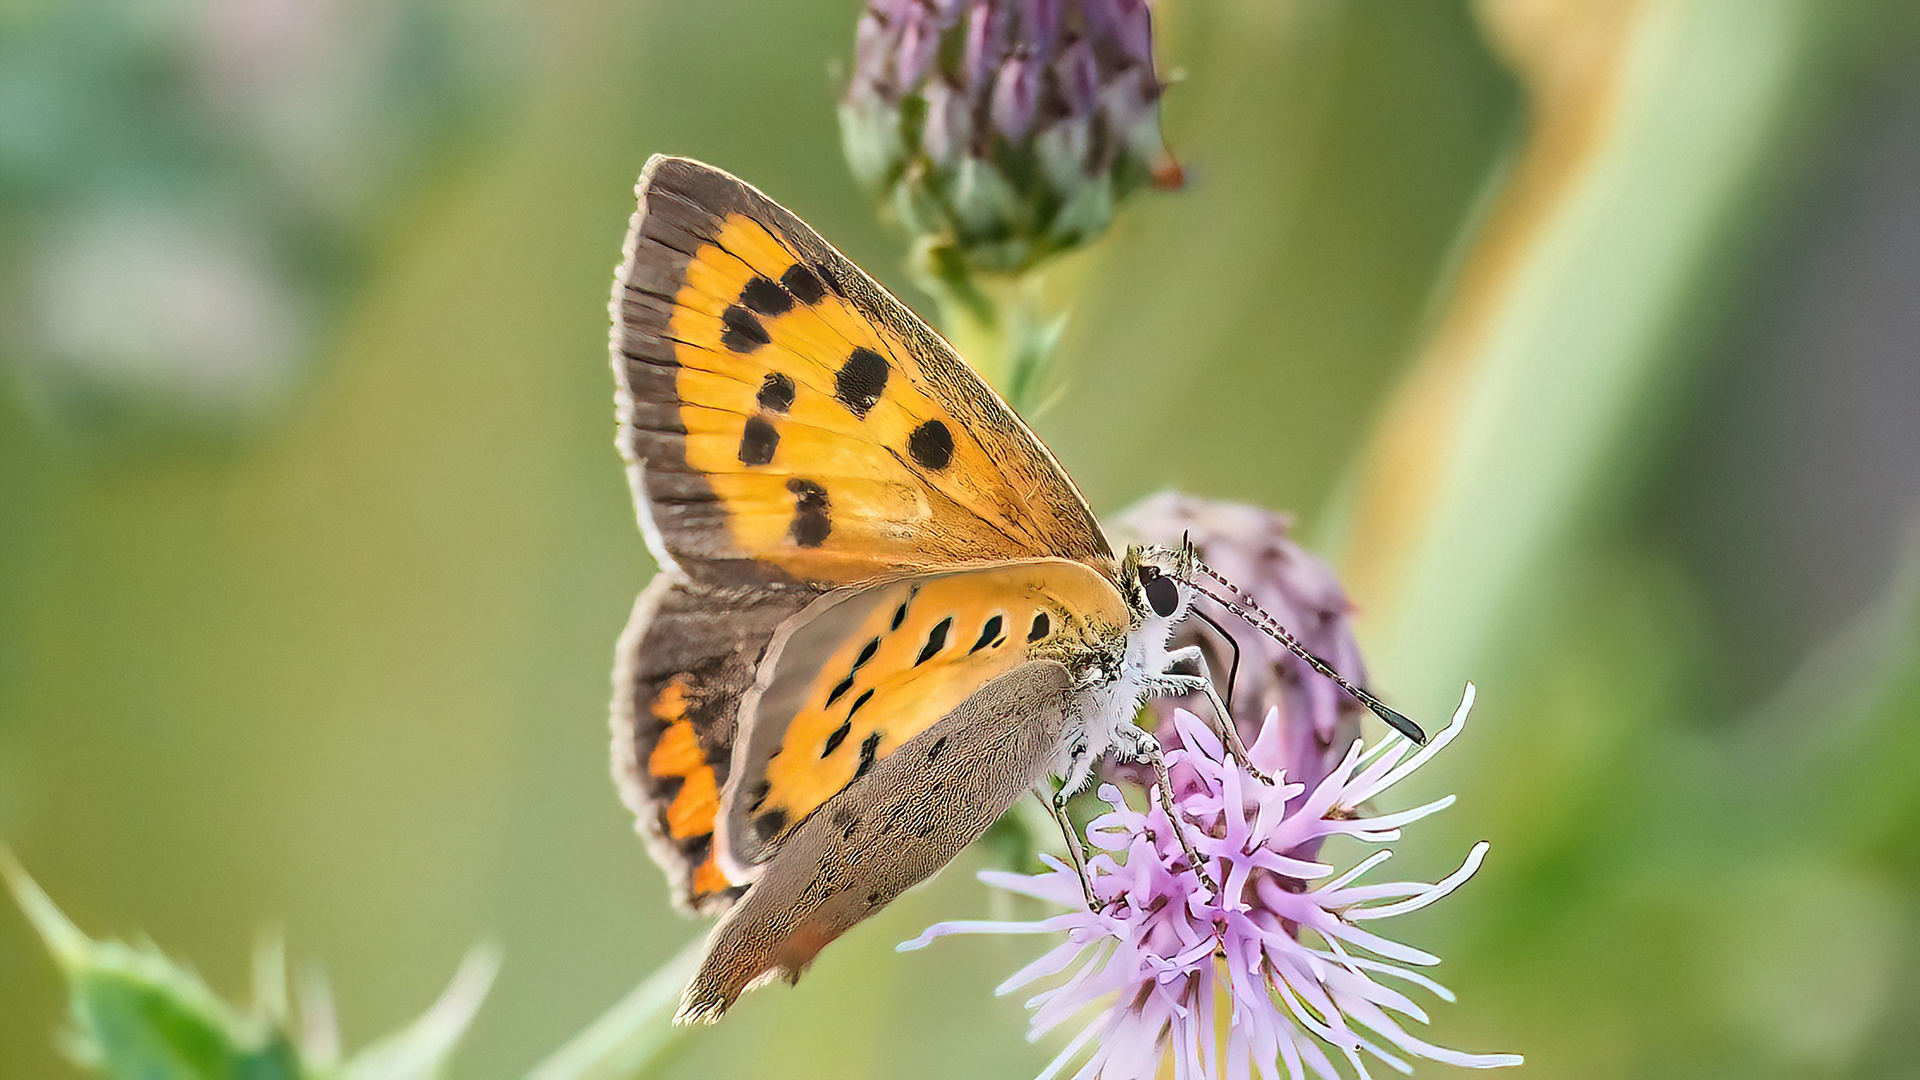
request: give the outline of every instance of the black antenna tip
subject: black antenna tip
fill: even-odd
[[[1418,724],[1403,714],[1389,707],[1368,695],[1369,700],[1364,701],[1369,709],[1383,721],[1416,744],[1424,746],[1427,741],[1427,736]]]

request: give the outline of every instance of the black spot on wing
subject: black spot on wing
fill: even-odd
[[[755,783],[750,790],[750,802],[749,806],[750,812],[758,812],[770,793],[771,785],[769,781],[762,780]]]
[[[722,314],[723,328],[720,341],[729,349],[736,353],[747,354],[769,343],[770,337],[756,315],[736,303],[728,307]]]
[[[852,688],[854,681],[854,676],[850,674],[833,688],[825,702],[825,706],[830,707],[841,697]]]
[[[1034,642],[1046,637],[1050,630],[1050,619],[1047,612],[1041,611],[1034,616],[1027,638],[1028,642]]]
[[[820,755],[823,759],[829,756],[840,746],[850,733],[850,721],[844,721],[841,725],[828,735]]]
[[[765,840],[774,838],[783,830],[789,818],[785,811],[776,808],[765,811],[752,819],[752,827],[758,838]]]
[[[739,299],[742,304],[758,315],[772,317],[784,314],[793,307],[793,297],[777,283],[763,276],[756,276],[744,286]]]
[[[889,375],[889,365],[884,357],[864,347],[855,347],[836,375],[835,397],[856,416],[863,419],[883,394]]]
[[[756,416],[746,421],[738,452],[739,461],[750,466],[764,466],[771,462],[780,438],[779,433],[772,424],[762,417]]]
[[[758,403],[763,409],[784,414],[790,410],[795,398],[795,384],[791,377],[779,372],[769,372],[765,377],[757,396]]]
[[[847,718],[850,721],[853,716],[866,704],[872,699],[875,693],[875,688],[870,688],[857,698],[856,698],[849,710]]]
[[[871,640],[862,650],[853,663],[853,669],[857,670],[862,667],[874,657],[880,645],[880,638],[876,637]]]
[[[954,448],[954,442],[950,431],[942,421],[930,420],[915,428],[908,438],[908,449],[913,460],[923,468],[937,471],[946,468],[950,462]]]
[[[915,662],[915,666],[926,662],[943,649],[954,619],[950,615],[937,623],[929,634],[926,644]]]
[[[858,832],[860,825],[860,817],[848,808],[842,807],[834,810],[831,819],[834,825],[842,830],[843,839],[850,839]]]
[[[794,516],[790,525],[790,535],[800,547],[820,547],[832,532],[827,491],[815,482],[796,477],[788,480],[787,489],[796,496]]]
[[[1004,626],[1004,621],[1001,615],[995,614],[987,620],[978,639],[971,649],[970,654],[1000,643]]]
[[[797,264],[788,269],[782,276],[781,283],[785,289],[801,302],[810,306],[817,303],[825,296],[826,288],[819,276],[805,265]]]
[[[680,842],[681,850],[690,865],[697,866],[705,861],[711,852],[713,841],[712,833],[707,833]]]
[[[932,761],[937,759],[945,749],[948,743],[948,737],[943,735],[932,744],[928,751],[927,760]]]
[[[910,596],[908,601],[904,601],[897,607],[890,624],[890,630],[897,631],[904,622],[908,612],[908,604],[912,596]]]
[[[859,760],[854,779],[858,779],[871,769],[875,763],[878,747],[881,737],[880,733],[876,731],[868,735],[861,745]]]

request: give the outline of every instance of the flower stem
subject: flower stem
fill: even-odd
[[[1047,317],[1042,301],[1043,278],[1036,272],[1014,275],[968,275],[962,268],[942,266],[938,260],[922,259],[918,263],[926,269],[920,280],[940,305],[942,331],[969,364],[997,389],[1016,411],[1028,417],[1043,408],[1052,385],[1050,377],[1055,349],[1065,325],[1065,315]]]

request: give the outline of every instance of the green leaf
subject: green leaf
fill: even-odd
[[[168,959],[151,945],[138,948],[115,942],[97,942],[87,937],[58,909],[5,848],[0,848],[0,868],[22,909],[47,946],[70,983],[71,1047],[77,1059],[107,1076],[127,1080],[293,1080],[304,1075],[295,1048],[283,1032],[260,1017],[237,1016],[209,990],[196,974]]]
[[[1417,710],[1441,707],[1540,593],[1535,584],[1607,516],[1634,482],[1644,447],[1660,440],[1697,350],[1693,335],[1718,316],[1716,284],[1765,209],[1796,95],[1811,78],[1809,21],[1822,9],[1803,0],[1691,0],[1621,11],[1621,47],[1585,102],[1560,124],[1593,123],[1590,141],[1573,141],[1580,157],[1538,132],[1514,174],[1524,185],[1490,217],[1511,233],[1494,232],[1466,276],[1400,410],[1381,434],[1401,451],[1375,458],[1361,481],[1349,582],[1371,611],[1369,665],[1391,675],[1393,691]],[[1551,70],[1558,54],[1547,48],[1530,65]],[[1559,114],[1543,106],[1536,126],[1550,128]],[[1552,200],[1540,201],[1550,175]],[[1544,34],[1529,47],[1560,40]]]
[[[431,1080],[442,1075],[452,1054],[486,997],[500,964],[499,950],[485,945],[471,949],[441,997],[418,1019],[404,1029],[369,1046],[340,1068],[341,1080]]]
[[[297,1043],[290,1033],[293,1017],[287,1001],[284,946],[277,936],[263,941],[255,954],[256,1007],[243,1015],[218,998],[195,973],[171,960],[150,944],[139,947],[90,939],[66,917],[5,848],[0,846],[0,868],[24,913],[46,944],[69,983],[73,1029],[67,1041],[77,1062],[115,1080],[432,1080],[443,1075],[452,1053],[486,996],[499,965],[498,950],[485,946],[471,950],[440,999],[409,1027],[370,1046],[342,1066],[334,1067],[337,1043],[330,995],[318,975],[303,980],[301,999],[305,1036]]]

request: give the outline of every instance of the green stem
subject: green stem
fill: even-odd
[[[704,952],[704,938],[697,938],[667,963],[655,971],[592,1024],[527,1072],[525,1080],[627,1080],[639,1074],[692,1030],[671,1023],[682,990],[697,969]]]
[[[1029,417],[1044,406],[1055,350],[1066,317],[1048,317],[1041,301],[1041,275],[973,276],[957,271],[944,272],[936,264],[921,280],[940,305],[942,331],[969,364],[994,386],[1015,410]]]

